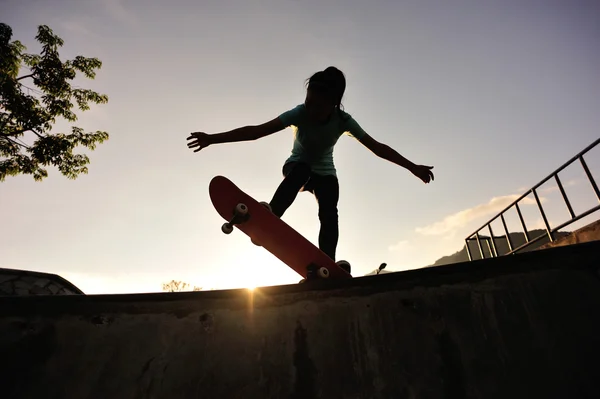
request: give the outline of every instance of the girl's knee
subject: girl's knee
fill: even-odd
[[[320,222],[326,224],[337,223],[338,221],[338,211],[336,206],[323,206],[319,208],[319,210],[318,214]]]

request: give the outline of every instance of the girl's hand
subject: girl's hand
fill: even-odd
[[[188,143],[188,148],[192,149],[197,147],[197,149],[193,152],[197,152],[213,143],[211,140],[210,135],[202,132],[193,132],[186,140],[193,140]]]
[[[429,182],[434,180],[434,176],[431,170],[434,166],[416,165],[409,170],[417,177],[423,181],[425,183],[429,183]]]

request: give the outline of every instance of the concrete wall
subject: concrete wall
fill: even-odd
[[[21,297],[0,298],[0,375],[3,379],[0,389],[4,398],[245,398],[487,398],[600,398],[600,311],[600,241],[468,263],[312,285],[302,284],[258,289],[253,295],[245,290],[129,295]]]
[[[574,244],[600,240],[600,219],[594,222],[577,230],[566,236],[560,238],[553,242],[548,243],[540,247],[539,249],[543,249],[560,246],[570,245]]]

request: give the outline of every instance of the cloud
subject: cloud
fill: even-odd
[[[538,190],[539,193],[549,194],[554,192],[559,191],[559,190],[558,186],[552,186],[548,187],[541,189]]]
[[[548,194],[559,191],[558,185],[554,185],[542,189],[538,189],[538,193],[547,194]],[[577,179],[572,179],[565,182],[561,182],[564,188],[575,186],[581,182],[581,180]]]
[[[460,211],[451,215],[447,216],[441,221],[429,225],[424,227],[417,228],[416,232],[423,235],[438,235],[447,234],[450,239],[455,234],[457,230],[464,227],[474,221],[486,217],[490,217],[500,212],[521,196],[516,194],[499,197],[494,197],[487,203],[478,205],[472,208]],[[519,201],[519,205],[530,205],[535,204],[535,200],[527,197]],[[545,198],[541,197],[540,201],[545,203]]]

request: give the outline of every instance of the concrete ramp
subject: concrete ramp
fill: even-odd
[[[8,297],[0,299],[1,397],[6,398],[114,399],[123,398],[302,398],[489,398],[600,398],[600,284],[598,274],[600,263],[600,241],[492,259],[308,286],[304,284],[257,289],[253,295],[245,290],[153,294],[115,295]]]

